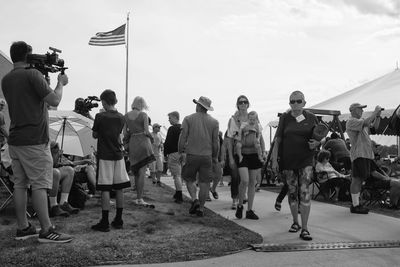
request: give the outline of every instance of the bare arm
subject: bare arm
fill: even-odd
[[[372,125],[376,130],[379,126],[380,122],[380,116],[382,108],[380,106],[376,106],[374,111],[370,116],[365,119],[364,118],[364,122],[363,127],[368,126],[368,127]]]
[[[215,162],[217,162],[218,155],[219,149],[219,135],[218,137],[219,131],[219,126],[217,123],[217,125],[214,129],[212,135],[212,157]]]
[[[45,102],[51,106],[57,107],[61,101],[63,92],[63,87],[68,84],[68,79],[67,75],[63,74],[60,73],[58,76],[58,81],[56,86],[53,92],[50,92],[44,99]]]
[[[272,169],[277,172],[278,170],[279,172],[278,159],[278,152],[281,141],[281,138],[279,137],[275,137],[273,144],[272,152],[271,155]]]
[[[188,128],[186,120],[184,118],[184,121],[182,123],[182,129],[179,137],[178,146],[178,152],[181,153],[185,153],[185,149],[187,141],[188,133]]]

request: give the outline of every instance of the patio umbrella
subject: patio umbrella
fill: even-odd
[[[49,110],[49,131],[50,139],[60,144],[60,148],[64,154],[74,155],[84,157],[96,151],[97,142],[92,136],[92,132],[93,120],[92,120],[72,111]]]

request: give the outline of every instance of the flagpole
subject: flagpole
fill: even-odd
[[[129,47],[129,16],[130,12],[129,11],[127,15],[126,32],[126,81],[125,98],[125,113],[127,113],[128,109],[128,73],[129,59],[128,55]]]

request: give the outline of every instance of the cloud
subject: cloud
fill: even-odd
[[[400,14],[400,2],[397,0],[342,0],[345,4],[353,7],[358,11],[363,14],[368,14],[386,16],[392,17],[398,19]]]
[[[377,39],[383,41],[389,41],[395,39],[400,39],[400,25],[396,26],[398,27],[389,28],[378,31],[374,33],[370,36],[369,37],[367,41],[371,39]]]

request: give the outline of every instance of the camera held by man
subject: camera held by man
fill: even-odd
[[[64,60],[59,58],[58,52],[59,53],[63,52],[62,51],[56,48],[50,47],[49,48],[52,52],[53,53],[48,52],[45,54],[28,54],[27,57],[27,63],[30,65],[29,68],[34,68],[38,70],[47,78],[48,78],[48,74],[49,72],[53,73],[61,71],[61,74],[64,74],[66,68],[68,67],[64,67]]]
[[[85,99],[81,98],[77,98],[75,101],[75,107],[74,112],[78,113],[84,116],[93,120],[95,119],[90,115],[90,111],[95,107],[98,107],[98,102],[101,100],[96,96],[89,96]]]

